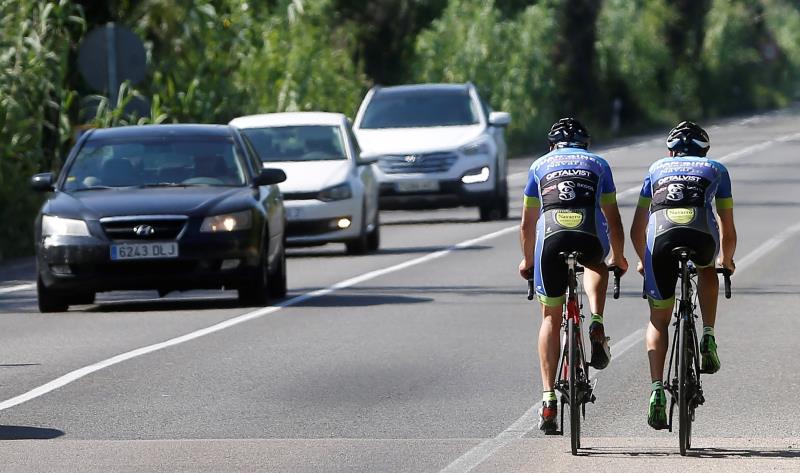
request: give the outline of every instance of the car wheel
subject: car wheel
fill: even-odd
[[[76,305],[89,305],[94,304],[96,296],[96,292],[92,291],[82,293],[69,296],[69,303]]]
[[[274,272],[270,276],[267,284],[270,297],[275,298],[284,298],[287,293],[287,274],[286,267],[287,269],[286,256],[286,245],[284,241],[281,249],[278,266]]]
[[[498,197],[497,207],[500,215],[499,219],[503,220],[507,219],[509,214],[509,203],[507,181],[504,179],[501,185],[501,191]]]
[[[374,226],[373,230],[369,233],[367,241],[367,246],[369,251],[377,251],[380,245],[380,213],[376,208],[376,212],[374,222]]]
[[[238,299],[240,304],[246,306],[263,306],[267,304],[269,299],[269,276],[266,258],[266,250],[261,256],[261,262],[254,275],[252,280],[245,285],[238,288]]]
[[[366,216],[366,211],[365,207],[362,211],[361,227],[359,236],[355,238],[345,242],[346,248],[346,253],[350,255],[361,255],[367,253],[369,250],[369,235],[367,231]]]
[[[507,185],[505,179],[502,183],[498,183],[496,192],[489,201],[479,206],[480,216],[480,221],[503,220],[508,219],[509,207]]]
[[[64,296],[60,293],[51,289],[46,288],[40,278],[37,278],[37,295],[39,311],[43,313],[66,312],[69,308],[69,304]]]

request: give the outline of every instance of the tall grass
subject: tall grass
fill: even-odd
[[[39,170],[59,166],[64,145],[70,139],[71,127],[67,112],[77,95],[65,87],[70,47],[82,35],[85,26],[80,8],[65,0],[43,2],[2,0],[0,4],[0,74],[0,223],[0,259],[29,251],[32,247],[31,228],[39,198],[27,190],[29,176]]]

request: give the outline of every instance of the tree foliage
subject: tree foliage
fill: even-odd
[[[595,136],[606,134],[617,104],[621,104],[622,131],[672,124],[678,119],[711,117],[746,110],[784,105],[800,93],[800,7],[795,0],[266,0],[0,0],[0,169],[0,216],[6,224],[0,230],[0,258],[30,249],[30,223],[39,198],[24,190],[31,173],[56,169],[80,127],[169,122],[224,123],[237,115],[288,110],[329,110],[353,114],[369,85],[417,82],[474,82],[493,108],[511,112],[513,119],[508,135],[511,149],[517,152],[538,148],[551,121],[569,113],[588,121]],[[83,82],[76,70],[76,48],[86,32],[111,21],[130,27],[145,41],[149,74],[137,87],[122,84],[115,104]],[[133,116],[127,107],[133,100],[149,102],[149,113]],[[77,112],[88,103],[93,104],[91,117]]]
[[[40,200],[27,190],[29,176],[40,170],[58,166],[59,151],[71,136],[71,125],[66,113],[75,99],[75,94],[65,88],[68,56],[71,48],[84,30],[84,23],[79,9],[66,0],[45,2],[0,1],[0,77],[0,220],[4,223],[0,228],[0,259],[30,249],[32,245],[31,233],[32,217]]]
[[[555,99],[557,90],[553,74],[553,57],[549,40],[556,32],[556,22],[551,12],[554,2],[544,0],[523,10],[513,17],[503,17],[492,0],[451,0],[442,17],[435,21],[428,30],[422,32],[417,39],[413,82],[460,82],[473,81],[493,108],[510,112],[514,118],[509,129],[510,142],[518,149],[542,143],[543,132],[557,114]]]

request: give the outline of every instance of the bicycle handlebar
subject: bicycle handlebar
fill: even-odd
[[[716,268],[716,273],[724,275],[724,293],[726,299],[731,299],[732,296],[731,291],[731,272],[726,268]],[[642,298],[646,299],[647,297],[644,284],[643,282]]]
[[[618,299],[620,295],[620,279],[623,274],[623,272],[619,267],[615,266],[608,267],[608,271],[614,273],[613,298]],[[532,300],[535,295],[535,291],[533,275],[531,270],[531,276],[527,279],[528,286],[528,290],[527,299]]]
[[[725,299],[731,299],[731,279],[730,281],[731,273],[727,268],[716,268],[716,272],[719,274],[723,274],[724,278],[724,289]]]
[[[608,270],[614,274],[613,289],[613,299],[619,299],[620,293],[620,278],[624,273],[619,267],[615,266],[608,266]]]

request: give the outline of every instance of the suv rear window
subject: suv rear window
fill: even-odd
[[[479,123],[479,113],[473,101],[467,91],[445,90],[410,90],[401,92],[393,91],[377,92],[372,98],[367,107],[360,125],[361,129],[399,128],[473,125]]]

